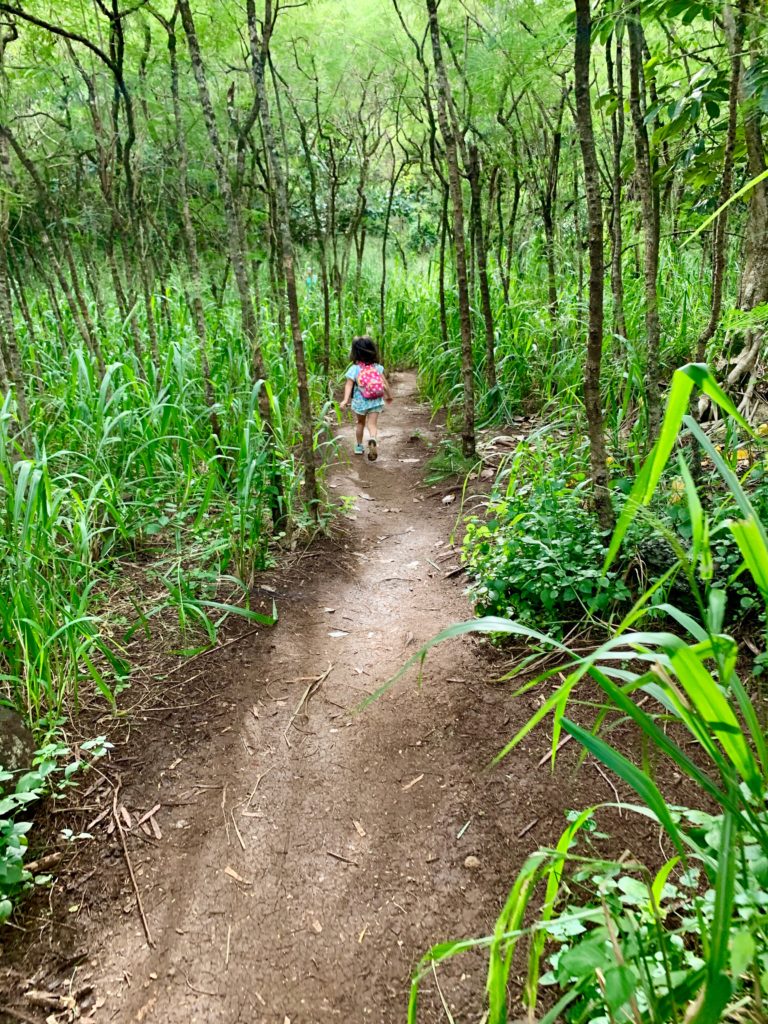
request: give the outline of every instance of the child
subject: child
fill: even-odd
[[[375,461],[378,456],[377,446],[378,416],[384,406],[384,402],[391,403],[393,399],[391,388],[384,374],[384,368],[378,361],[377,349],[373,339],[367,336],[354,337],[350,357],[351,365],[345,375],[346,379],[345,392],[340,407],[343,411],[351,403],[352,410],[356,415],[356,441],[355,454],[364,454],[363,438],[366,425],[369,434],[368,449],[368,460]]]

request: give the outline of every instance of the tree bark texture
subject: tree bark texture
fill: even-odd
[[[604,421],[601,400],[601,374],[604,308],[604,250],[602,202],[599,171],[594,135],[590,92],[591,22],[590,0],[576,0],[576,34],[574,64],[575,78],[576,117],[583,165],[587,207],[589,268],[589,317],[587,351],[584,381],[584,394],[590,446],[590,464],[595,507],[602,527],[607,530],[613,528],[614,518],[608,483],[608,473],[604,434]]]
[[[443,58],[437,9],[437,0],[426,0],[438,93],[438,121],[443,139],[448,175],[448,185],[452,208],[457,285],[460,321],[464,415],[462,439],[463,454],[468,458],[475,457],[474,367],[471,311],[467,275],[467,260],[464,219],[464,203],[459,169],[458,146],[452,118],[452,94]]]
[[[306,496],[313,516],[317,518],[319,497],[317,485],[314,446],[314,424],[296,284],[293,245],[291,234],[286,183],[274,133],[264,72],[269,59],[270,37],[273,21],[271,0],[266,0],[262,36],[259,40],[254,0],[247,0],[247,11],[251,48],[251,68],[255,91],[259,101],[259,113],[265,145],[275,189],[275,205],[296,368],[299,397],[301,430],[301,454],[304,471]]]
[[[658,308],[659,223],[658,195],[654,183],[649,138],[644,116],[643,35],[638,16],[632,13],[627,21],[630,55],[630,107],[634,137],[637,184],[640,200],[644,247],[645,312],[647,356],[646,395],[648,418],[649,446],[655,442],[661,423],[661,399],[659,383],[659,358],[660,326]]]
[[[489,388],[495,388],[497,381],[495,351],[495,328],[491,303],[487,261],[486,237],[484,231],[482,208],[480,159],[478,147],[473,145],[469,149],[469,178],[471,194],[472,229],[475,237],[477,264],[477,274],[480,288],[481,306],[485,331],[486,349],[486,381]]]

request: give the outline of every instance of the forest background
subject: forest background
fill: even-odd
[[[656,904],[677,862],[642,900],[641,927],[656,930],[661,979],[628,968],[605,984],[605,934],[583,926],[596,957],[571,989],[614,1013],[651,1013],[666,1021],[699,994],[712,1014],[745,989],[757,1000],[768,968],[759,907],[734,946],[715,938],[766,857],[764,810],[758,806],[768,772],[759,681],[765,659],[764,600],[768,594],[763,365],[768,288],[768,199],[763,131],[768,95],[764,5],[661,0],[599,3],[384,0],[220,3],[0,1],[0,669],[4,701],[31,724],[41,748],[36,779],[5,777],[3,913],[26,885],[24,805],[50,785],[71,752],[64,741],[85,687],[115,706],[153,619],[171,608],[190,652],[212,642],[227,615],[264,619],[248,605],[255,573],[333,513],[322,478],[333,441],[335,389],[353,334],[374,333],[388,366],[418,366],[422,394],[455,430],[433,465],[434,474],[479,471],[489,430],[532,415],[541,426],[502,463],[483,512],[467,520],[464,552],[482,628],[528,630],[537,646],[560,642],[580,622],[608,637],[616,672],[597,667],[606,650],[597,646],[553,704],[559,728],[576,679],[597,673],[604,691],[723,811],[693,854],[686,816],[664,818],[645,764],[641,782],[607,745],[598,752],[654,807],[679,853],[705,864],[696,927],[670,921]],[[663,715],[677,718],[712,761],[711,777],[658,734],[658,716],[639,712],[629,695],[648,687]],[[162,597],[113,613],[125,565],[145,564]],[[551,918],[578,821],[549,875],[545,909]],[[644,615],[673,632],[627,634]],[[685,415],[684,458],[666,468]],[[634,655],[664,670],[631,675]],[[639,953],[635,925],[617,928]],[[531,964],[545,954],[535,936]]]

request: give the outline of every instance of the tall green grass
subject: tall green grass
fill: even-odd
[[[247,610],[254,573],[269,562],[275,538],[270,516],[276,476],[282,483],[283,519],[291,530],[304,521],[301,468],[297,460],[298,404],[292,358],[266,314],[262,339],[270,382],[253,382],[250,351],[243,341],[234,303],[208,307],[208,355],[220,434],[214,437],[200,372],[198,345],[181,290],[156,298],[168,308],[159,320],[159,364],[137,366],[129,331],[112,308],[99,327],[107,369],[102,377],[69,323],[55,324],[40,290],[33,305],[40,328],[33,345],[19,319],[31,420],[25,436],[20,435],[10,396],[5,398],[0,418],[0,699],[21,711],[41,734],[57,725],[68,708],[77,707],[84,683],[96,688],[109,703],[130,678],[130,658],[126,645],[137,628],[149,628],[155,614],[172,607],[188,643],[210,641],[221,618],[235,610]],[[150,605],[136,604],[134,621],[119,625],[110,618],[110,593],[132,587],[123,570],[143,565],[164,595]],[[326,383],[313,376],[318,448],[329,443],[322,419],[328,411]],[[268,449],[257,398],[266,387],[272,411],[275,447]],[[216,602],[218,586],[228,574],[238,596],[231,608],[220,608]]]
[[[635,850],[636,860],[606,858],[584,838],[597,807],[589,807],[575,817],[554,849],[538,851],[520,870],[491,936],[437,945],[426,956],[414,978],[408,1017],[412,1024],[418,1019],[418,994],[428,969],[466,950],[484,947],[488,954],[487,1024],[506,1024],[509,1013],[508,989],[513,969],[525,972],[524,1000],[530,1017],[544,1024],[560,1020],[665,1024],[713,1024],[724,1019],[764,1020],[764,995],[768,974],[768,920],[765,895],[768,861],[768,750],[761,692],[741,670],[745,660],[737,640],[724,630],[728,589],[714,579],[713,526],[705,494],[698,491],[681,455],[678,461],[690,514],[691,534],[666,576],[680,572],[689,581],[697,612],[651,602],[663,579],[646,592],[604,643],[588,654],[574,654],[558,640],[504,618],[483,619],[448,629],[433,643],[471,630],[520,636],[561,655],[561,664],[521,687],[521,693],[557,676],[561,680],[526,724],[503,747],[495,760],[506,758],[539,723],[551,717],[552,768],[565,732],[635,794],[638,804],[623,804],[623,810],[650,818],[664,836],[662,864],[651,869],[651,851]],[[738,573],[750,573],[768,614],[768,533],[736,473],[700,426],[686,414],[693,385],[699,385],[744,432],[750,430],[705,367],[692,364],[674,375],[660,437],[642,468],[626,502],[606,556],[605,569],[610,565],[630,524],[657,489],[683,423],[715,469],[709,486],[726,489],[735,512],[727,527],[744,559]],[[657,784],[649,767],[655,757],[686,781],[686,806],[678,806],[664,784]],[[598,717],[589,729],[567,715],[586,685]],[[633,726],[640,741],[637,755],[622,749],[612,735],[620,722]],[[555,987],[541,1010],[543,985]]]

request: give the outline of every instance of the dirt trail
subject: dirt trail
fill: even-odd
[[[525,853],[561,831],[563,808],[570,805],[568,777],[560,774],[556,785],[537,764],[547,740],[542,733],[496,770],[483,771],[490,757],[533,706],[487,684],[495,675],[486,650],[474,640],[454,641],[429,656],[421,690],[412,674],[360,715],[349,713],[437,630],[469,615],[462,578],[445,579],[456,558],[440,559],[455,521],[456,505],[442,504],[443,489],[429,489],[422,481],[428,446],[434,438],[426,409],[417,405],[414,377],[402,374],[396,385],[397,402],[382,418],[381,457],[375,465],[351,456],[331,469],[332,493],[354,499],[346,543],[313,547],[291,577],[277,576],[280,625],[207,660],[207,700],[194,729],[169,713],[149,749],[151,764],[127,788],[134,807],[163,804],[157,817],[164,838],[153,846],[130,837],[131,854],[155,946],[146,945],[129,882],[121,870],[117,898],[90,910],[89,956],[78,977],[89,980],[103,1002],[96,1021],[228,1024],[404,1021],[410,973],[422,953],[435,941],[486,933]],[[469,958],[440,975],[443,995],[462,1020],[479,1020],[483,999],[483,961]],[[422,1021],[446,1020],[434,982],[429,978],[422,1006]],[[296,713],[309,683],[328,670],[302,712]],[[346,427],[343,448],[350,451],[351,428]],[[467,855],[478,857],[479,865],[465,867]]]

